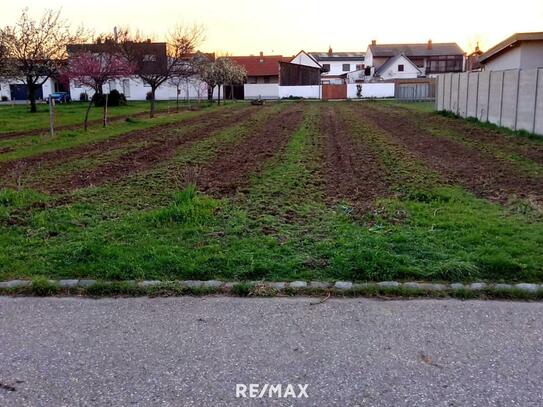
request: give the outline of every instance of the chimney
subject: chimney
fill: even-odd
[[[333,52],[332,48],[333,47],[329,46],[328,53],[329,56],[332,56]]]
[[[263,53],[264,52],[260,51],[260,63],[263,63],[264,61],[263,57]]]
[[[372,40],[371,43],[371,45],[375,46],[377,43],[377,41],[376,40]]]
[[[427,46],[428,50],[431,50],[432,48],[432,40],[430,39],[429,38]]]

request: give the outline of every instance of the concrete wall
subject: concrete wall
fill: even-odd
[[[279,96],[279,88],[278,84],[244,84],[244,99],[255,99],[259,98],[266,99],[277,99]]]
[[[278,92],[279,98],[286,98],[290,96],[316,99],[320,99],[322,94],[321,87],[320,85],[309,85],[307,86],[278,86]]]
[[[525,130],[532,133],[543,135],[543,68],[538,69],[491,71],[438,75],[438,80],[436,100],[436,109],[453,112],[463,117],[474,117],[482,121],[486,121],[515,130]]]
[[[395,83],[363,83],[361,84],[347,84],[347,97],[353,99],[358,99],[357,92],[357,85],[360,85],[362,88],[362,98],[385,98],[394,97]]]

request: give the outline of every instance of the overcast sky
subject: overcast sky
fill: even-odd
[[[309,51],[326,51],[329,45],[336,51],[365,51],[368,43],[375,38],[379,43],[402,42],[425,42],[430,38],[435,42],[457,42],[466,51],[471,51],[478,40],[484,50],[515,32],[543,31],[543,0],[488,1],[468,0],[415,2],[391,0],[345,0],[339,1],[293,0],[120,0],[0,0],[0,26],[12,24],[24,7],[28,7],[31,14],[37,16],[46,8],[62,8],[62,15],[75,25],[83,23],[97,33],[111,32],[114,26],[130,26],[161,39],[176,22],[205,24],[207,38],[201,49],[205,51],[229,52],[236,55],[264,53],[291,55],[302,49]]]

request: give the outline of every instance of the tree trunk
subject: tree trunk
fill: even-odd
[[[234,95],[234,86],[232,83],[230,86],[231,92],[230,97],[231,95],[231,100],[233,101],[235,100]]]
[[[179,90],[180,92],[179,88],[177,88],[176,99],[176,113],[180,112],[179,111]]]
[[[84,130],[87,131],[88,127],[88,119],[89,115],[93,102],[93,97],[91,97],[88,104],[85,116],[84,123]]]
[[[37,113],[36,98],[35,92],[36,94],[36,88],[34,84],[31,79],[32,78],[27,78],[27,82],[28,96],[30,103],[30,112],[33,113]]]
[[[155,96],[156,88],[152,87],[151,90],[150,110],[150,118],[154,118],[155,114],[155,110],[156,106]]]

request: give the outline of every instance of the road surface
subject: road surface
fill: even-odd
[[[57,298],[0,298],[0,406],[155,406],[291,405],[340,406],[537,406],[543,401],[543,303],[437,300],[385,301],[362,299],[331,299],[319,305],[309,305],[316,299],[300,298],[247,298],[207,297],[111,299]],[[264,391],[261,398],[249,398],[252,384],[253,395]],[[278,398],[278,386],[270,393],[269,385],[282,385]],[[298,386],[305,386],[305,395]]]

